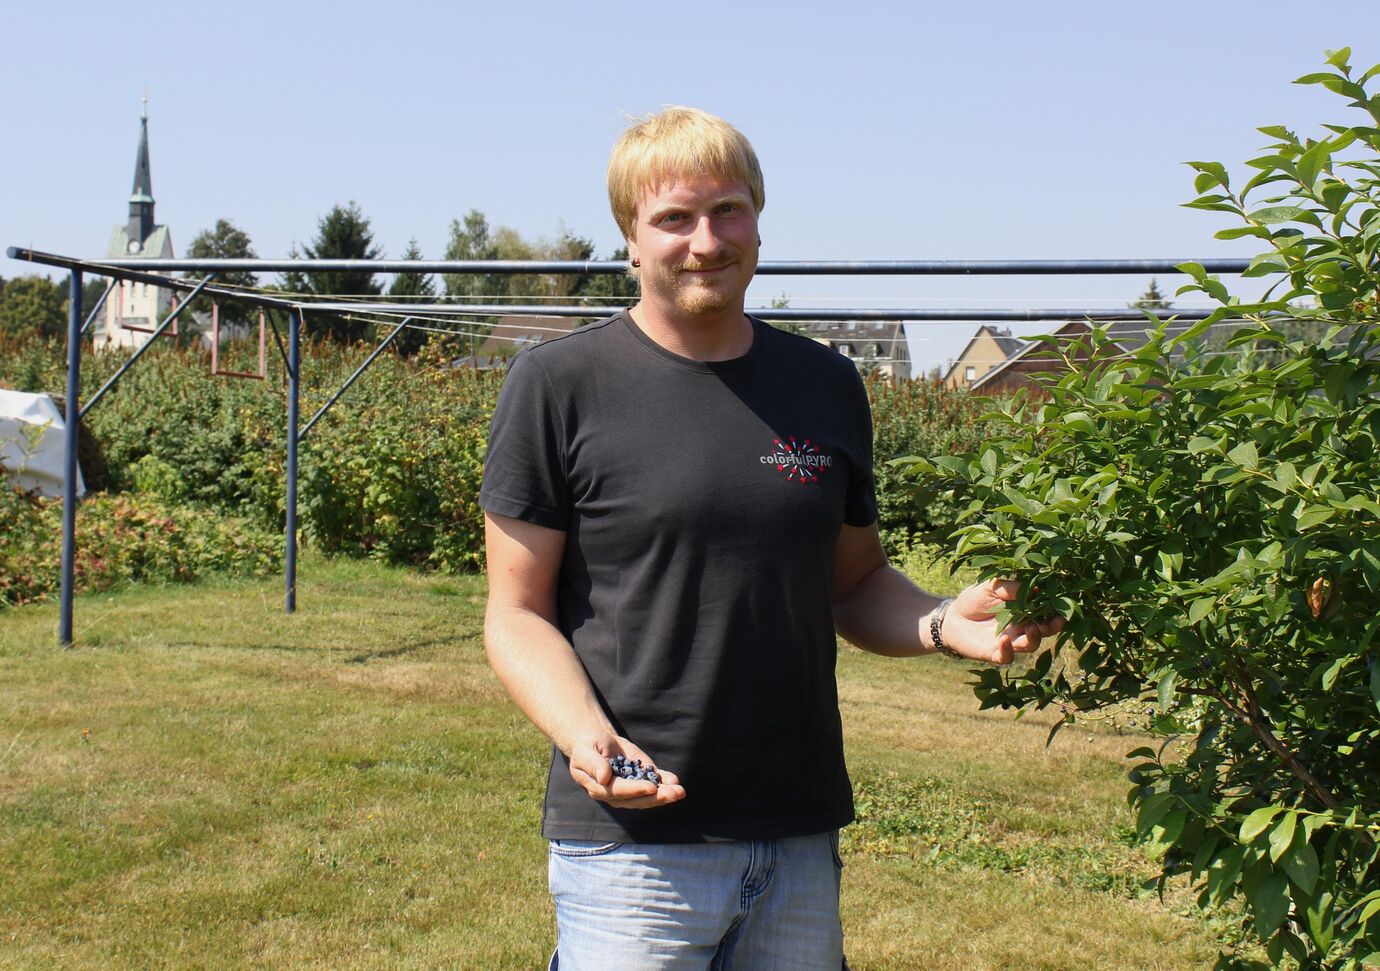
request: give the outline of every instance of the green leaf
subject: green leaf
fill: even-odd
[[[1244,227],[1234,227],[1221,230],[1214,234],[1214,238],[1225,240],[1230,240],[1250,236],[1265,239],[1270,239],[1270,231],[1258,226],[1246,226]]]
[[[1229,188],[1229,177],[1224,165],[1220,162],[1210,161],[1190,161],[1185,164],[1201,173],[1195,180],[1195,185],[1202,184],[1203,187],[1194,190],[1200,193],[1214,185],[1219,185],[1225,188]]]
[[[1170,812],[1157,824],[1152,828],[1147,843],[1147,850],[1154,857],[1162,856],[1172,846],[1182,833],[1187,820],[1188,810],[1183,806],[1179,806]]]
[[[1314,222],[1318,218],[1308,210],[1295,206],[1275,206],[1260,209],[1250,213],[1249,218],[1262,225],[1268,225],[1296,221],[1306,221],[1310,216]]]
[[[1192,862],[1191,878],[1193,882],[1197,881],[1199,874],[1204,873],[1212,860],[1220,844],[1217,838],[1208,835],[1200,845]]]
[[[1368,902],[1359,912],[1355,922],[1359,925],[1364,925],[1378,912],[1380,912],[1380,890],[1367,895],[1363,900]]]
[[[1137,826],[1138,832],[1145,834],[1161,820],[1175,804],[1176,798],[1172,793],[1157,792],[1145,799],[1141,804],[1138,811]]]
[[[1234,845],[1229,847],[1209,865],[1207,876],[1208,891],[1214,903],[1220,904],[1228,897],[1239,881],[1246,851],[1246,847]]]
[[[1269,835],[1270,859],[1276,863],[1289,848],[1294,838],[1297,819],[1296,813],[1286,812],[1280,822],[1273,827]]]
[[[1341,403],[1344,399],[1347,387],[1353,373],[1353,368],[1343,364],[1328,369],[1324,381],[1325,391],[1330,402]]]
[[[1370,688],[1372,696],[1378,710],[1380,710],[1380,662],[1377,662],[1373,657],[1368,659],[1370,664]]]
[[[1063,416],[1062,423],[1074,430],[1087,434],[1095,432],[1097,426],[1086,412],[1071,412]]]
[[[1338,49],[1324,52],[1326,56],[1326,63],[1344,71],[1348,69],[1348,62],[1351,55],[1351,47],[1344,47]]]
[[[1167,343],[1166,349],[1171,349],[1180,345],[1190,343],[1205,333],[1217,322],[1216,318],[1217,312],[1214,310],[1214,314],[1199,321],[1187,330]],[[1206,286],[1217,281],[1205,281]],[[1216,286],[1221,287],[1220,282]]]
[[[1203,597],[1195,600],[1190,605],[1187,616],[1190,625],[1196,625],[1212,612],[1216,604],[1216,597]]]
[[[1160,678],[1157,688],[1157,697],[1161,711],[1168,710],[1172,704],[1178,675],[1177,670],[1171,670]]]
[[[1324,892],[1313,899],[1305,910],[1305,917],[1309,934],[1321,952],[1325,952],[1330,948],[1333,938],[1332,904],[1334,899],[1332,894]]]
[[[1257,449],[1253,441],[1247,440],[1232,448],[1227,454],[1232,461],[1246,468],[1257,469],[1259,465],[1259,458]]]
[[[1206,278],[1206,269],[1198,262],[1191,261],[1175,265],[1176,269],[1185,274],[1200,282]]]
[[[1297,528],[1301,531],[1312,528],[1330,520],[1334,517],[1335,510],[1329,506],[1313,505],[1303,509],[1297,516]]]
[[[1287,854],[1278,862],[1289,877],[1303,892],[1312,894],[1319,875],[1319,862],[1316,853],[1308,842],[1301,841],[1297,849]]]
[[[1160,577],[1166,580],[1172,580],[1175,576],[1177,571],[1182,565],[1182,553],[1176,554],[1160,549],[1156,554],[1158,566],[1157,571]]]
[[[1283,810],[1282,806],[1272,805],[1255,810],[1243,821],[1239,834],[1240,841],[1247,844],[1251,842],[1267,829],[1275,816]]]
[[[1287,913],[1289,905],[1288,879],[1282,873],[1271,873],[1252,887],[1248,884],[1247,897],[1254,912],[1257,931],[1262,940],[1273,934],[1281,925]]]
[[[1335,659],[1324,672],[1321,678],[1321,686],[1324,691],[1330,691],[1340,674],[1353,659],[1353,656],[1347,655]]]
[[[1297,166],[1297,173],[1299,181],[1308,188],[1313,188],[1319,174],[1330,159],[1330,149],[1327,141],[1320,141],[1309,149],[1299,158]]]
[[[1286,271],[1287,267],[1277,253],[1265,253],[1252,258],[1242,276],[1257,277]]]

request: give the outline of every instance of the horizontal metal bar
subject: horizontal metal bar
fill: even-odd
[[[1036,308],[1032,309],[930,308],[794,308],[748,307],[747,313],[767,320],[984,321],[1000,321],[1144,319],[1143,311],[1129,308]],[[583,306],[438,304],[368,304],[340,302],[303,303],[304,309],[334,313],[412,315],[420,317],[521,316],[603,318],[628,308],[612,306],[601,307]],[[1163,311],[1162,316],[1174,316],[1186,320],[1203,319],[1213,311],[1208,308]]]
[[[189,279],[163,276],[105,265],[100,263],[36,251],[11,248],[7,252],[13,258],[71,270],[76,270],[113,279],[146,284],[157,287],[187,292],[197,289],[204,283]],[[231,299],[261,307],[290,308],[296,304],[288,293],[276,296],[221,287],[211,286],[205,288],[205,293],[209,296]]]
[[[128,259],[74,260],[11,246],[7,251],[10,258],[99,272],[102,267],[126,270],[203,272],[273,272],[277,271],[490,274],[614,274],[627,272],[626,261],[419,260],[285,259]],[[765,275],[1080,275],[1176,273],[1179,263],[1198,262],[1210,273],[1239,273],[1249,265],[1248,259],[1201,259],[1196,261],[1164,259],[1091,259],[1083,260],[941,260],[919,261],[766,261],[758,264],[757,274]]]

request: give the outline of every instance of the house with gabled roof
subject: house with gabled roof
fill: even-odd
[[[801,323],[799,329],[802,334],[836,351],[851,360],[864,373],[877,373],[893,379],[906,379],[911,377],[911,364],[908,344],[902,323],[898,321],[822,321]]]
[[[1022,338],[1013,337],[1009,328],[999,329],[991,325],[981,325],[941,379],[944,385],[950,387],[969,387],[1021,349],[1026,342]]]
[[[1075,360],[1089,360],[1089,339],[1093,327],[1088,321],[1068,321],[1054,328],[1046,338],[1022,342],[1022,346],[1006,359],[971,384],[970,390],[988,395],[1007,394],[1034,384],[1034,374],[1063,370],[1063,358],[1053,353],[1056,345],[1072,346],[1082,338],[1084,343],[1075,351]]]

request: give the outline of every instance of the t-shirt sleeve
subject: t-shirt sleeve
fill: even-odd
[[[873,466],[873,427],[870,406],[865,387],[861,378],[851,366],[856,402],[854,410],[854,430],[857,452],[862,458],[851,466],[843,520],[847,525],[858,527],[869,526],[878,519]]]
[[[571,503],[566,472],[564,427],[559,403],[547,373],[527,350],[515,356],[501,389],[490,428],[479,505],[487,511],[553,529],[567,530],[570,521]]]

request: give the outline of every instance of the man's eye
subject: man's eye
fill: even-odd
[[[661,224],[667,224],[679,221],[683,218],[683,214],[677,213],[669,213],[661,217]]]

